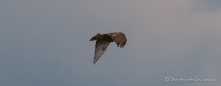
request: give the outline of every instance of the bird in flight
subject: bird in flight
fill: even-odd
[[[108,46],[111,42],[115,42],[116,43],[118,47],[123,48],[126,43],[127,40],[124,33],[120,32],[110,32],[112,33],[101,34],[99,33],[95,35],[95,36],[90,39],[90,41],[92,41],[97,40],[95,46],[95,51],[93,64],[94,62],[94,65],[103,54],[107,48]]]

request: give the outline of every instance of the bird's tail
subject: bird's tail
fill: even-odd
[[[92,41],[96,40],[103,35],[99,33],[97,34],[93,37],[89,40]]]

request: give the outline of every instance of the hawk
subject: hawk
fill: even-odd
[[[126,43],[127,40],[124,33],[120,32],[114,32],[110,33],[102,34],[99,33],[95,35],[95,36],[90,39],[90,41],[98,40],[96,41],[95,50],[94,59],[93,63],[95,64],[98,60],[103,54],[107,48],[108,46],[111,42],[115,42],[118,47],[123,48]]]

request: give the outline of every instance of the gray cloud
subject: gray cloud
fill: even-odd
[[[220,12],[221,8],[221,1],[219,0],[212,0],[214,1],[208,0],[195,0],[193,1],[189,0],[194,3],[191,3],[194,5],[192,7],[194,11],[199,12]]]
[[[92,1],[77,0],[53,1],[30,1],[26,0],[14,1],[3,0],[0,4],[1,19],[0,24],[0,66],[1,70],[0,75],[0,85],[5,86],[23,85],[24,86],[50,86],[73,85],[103,85],[116,86],[126,85],[130,86],[139,85],[149,85],[184,86],[188,85],[193,86],[211,85],[219,86],[220,74],[220,61],[220,37],[220,25],[219,12],[212,13],[208,12],[200,13],[193,10],[192,6],[194,2],[184,0],[176,1],[178,0],[164,1],[151,1],[143,0],[137,1],[129,0],[115,1],[117,0],[109,1],[98,0]],[[127,45],[121,49],[116,47],[116,43],[111,43],[107,50],[99,60],[96,65],[93,65],[94,46],[95,42],[90,42],[89,39],[98,32],[103,33],[113,32],[111,31],[121,31],[125,33],[128,39]],[[200,82],[185,83],[177,82],[165,82],[164,77],[185,78],[195,77],[202,78],[213,78],[218,81],[206,83]]]

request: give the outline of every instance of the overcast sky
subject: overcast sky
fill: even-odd
[[[221,62],[221,0],[0,0],[0,86],[220,86],[221,82]],[[124,48],[118,48],[115,43],[111,43],[101,58],[97,62],[95,66],[93,60],[95,47],[95,43],[88,40],[97,33],[107,33],[116,31],[124,32],[128,40]],[[179,78],[187,79],[196,77],[198,79],[215,79],[215,82],[170,82],[164,81],[166,77],[171,78],[181,79]]]

